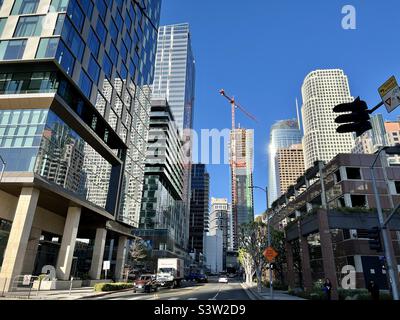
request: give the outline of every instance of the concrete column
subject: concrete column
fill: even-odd
[[[302,269],[303,280],[303,284],[305,291],[311,291],[313,286],[312,281],[310,258],[309,250],[307,237],[300,236],[300,250]]]
[[[0,275],[2,289],[3,287],[7,293],[12,287],[12,282],[14,278],[22,273],[22,269],[30,234],[40,192],[36,189],[32,188],[22,188],[19,198],[13,221],[12,226],[4,256],[3,262]],[[5,286],[3,280],[7,278],[7,282]]]
[[[32,228],[28,243],[22,271],[23,274],[32,274],[34,270],[36,258],[42,230],[37,228]]]
[[[125,265],[126,255],[128,250],[127,249],[127,237],[125,236],[120,236],[119,238],[118,245],[116,262],[115,273],[115,277],[116,281],[119,281],[124,279],[124,275],[123,273]]]
[[[106,240],[107,230],[103,228],[98,228],[96,231],[95,241],[93,251],[91,267],[89,272],[89,276],[90,276],[92,280],[100,280],[101,276],[102,267],[104,254],[105,244]]]
[[[287,267],[287,276],[288,286],[291,288],[295,288],[295,281],[294,268],[293,253],[292,246],[290,242],[286,242],[285,246],[286,246]]]
[[[337,293],[338,285],[338,280],[336,272],[336,268],[334,254],[332,240],[329,225],[328,215],[326,210],[318,210],[318,222],[320,238],[322,255],[323,265],[325,277],[330,279],[332,283],[332,300],[338,300],[338,291]]]
[[[71,268],[75,247],[79,224],[81,213],[81,208],[75,207],[69,207],[63,233],[61,247],[58,256],[56,271],[57,279],[67,281],[70,277]]]

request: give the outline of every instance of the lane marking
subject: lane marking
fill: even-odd
[[[167,300],[179,300],[181,298],[175,297],[171,298]]]
[[[198,298],[190,298],[187,300],[198,300]]]

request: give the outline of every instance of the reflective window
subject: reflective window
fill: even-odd
[[[88,73],[92,79],[94,83],[98,84],[98,80],[100,72],[100,68],[96,60],[92,55],[90,58],[90,60],[88,66]]]
[[[111,39],[116,43],[118,39],[118,30],[116,25],[113,19],[110,19],[109,31],[111,36]]]
[[[107,33],[106,28],[104,24],[101,19],[98,19],[97,22],[96,27],[96,31],[102,43],[105,44],[106,42]]]
[[[100,46],[100,42],[97,36],[92,28],[90,28],[88,39],[88,45],[93,55],[97,58],[98,56]]]
[[[0,60],[8,60],[21,59],[24,53],[27,40],[8,40],[6,41],[0,41]]]
[[[79,4],[80,3],[83,10],[88,18],[91,19],[93,10],[93,4],[91,0],[79,0]]]
[[[104,53],[103,62],[103,70],[105,74],[105,76],[109,79],[111,79],[112,75],[112,70],[113,66],[112,62],[106,53],[105,55]]]
[[[66,44],[76,56],[78,60],[82,61],[83,54],[85,46],[84,42],[80,36],[73,27],[71,23],[70,23],[68,19],[65,20],[65,25],[62,31],[62,37]]]
[[[81,72],[79,80],[79,86],[81,90],[88,99],[90,99],[91,92],[92,86],[92,82],[89,77],[84,70],[81,70]]]
[[[15,94],[24,93],[55,92],[57,88],[58,84],[57,77],[55,72],[17,72],[13,73],[0,73],[0,94]]]
[[[41,38],[36,55],[36,58],[51,58],[56,56],[56,52],[59,41],[59,38]]]
[[[1,18],[0,21],[0,38],[4,30],[5,25],[7,21],[7,18]]]
[[[114,44],[113,43],[112,41],[110,44],[110,48],[109,53],[111,59],[116,65],[118,61],[118,52]]]
[[[38,36],[41,34],[42,30],[42,24],[43,16],[28,16],[24,17],[20,17],[14,33],[14,37],[23,37]]]
[[[76,0],[71,0],[70,4],[68,7],[67,15],[71,20],[75,26],[78,29],[79,33],[82,29],[85,17],[84,14],[78,4]]]
[[[96,0],[95,3],[96,1],[96,6],[99,12],[99,13],[103,20],[105,20],[107,11],[107,7],[105,2],[103,1],[105,0]]]
[[[56,25],[54,30],[53,35],[61,35],[62,30],[64,23],[66,15],[64,14],[59,14],[57,18]]]
[[[11,14],[14,15],[29,14],[35,14],[39,3],[39,0],[15,0],[15,1]]]
[[[61,12],[66,11],[68,6],[69,0],[52,0],[49,10],[49,12]]]
[[[59,64],[62,66],[66,73],[72,76],[72,74],[75,62],[75,59],[70,51],[65,45],[62,41],[60,41],[58,47],[56,58]]]
[[[9,172],[21,172],[26,171],[31,172],[34,170],[34,166],[44,127],[48,111],[49,110],[37,109],[36,110],[31,109],[27,110],[0,110],[0,153],[7,164],[6,169]]]

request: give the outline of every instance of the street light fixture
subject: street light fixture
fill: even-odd
[[[268,247],[271,247],[271,241],[270,222],[270,217],[268,213],[269,207],[268,191],[268,187],[264,188],[266,189],[256,186],[249,186],[249,189],[257,189],[261,190],[265,193],[266,197],[266,208],[267,222],[268,242]],[[270,288],[270,295],[272,301],[273,299],[273,278],[272,273],[271,262],[269,268]]]
[[[387,263],[387,267],[392,290],[393,298],[395,300],[399,300],[398,275],[397,268],[397,264],[393,264],[395,260],[391,253],[390,247],[391,243],[391,239],[389,230],[388,225],[390,221],[399,208],[399,206],[395,208],[392,214],[385,220],[382,209],[380,198],[378,191],[376,179],[375,172],[374,173],[375,166],[380,156],[386,152],[386,154],[400,154],[400,145],[393,147],[381,147],[377,153],[376,157],[370,169],[371,169],[372,182],[378,214],[379,222],[383,240],[383,246],[386,259]],[[382,159],[381,164],[384,171],[384,165]]]

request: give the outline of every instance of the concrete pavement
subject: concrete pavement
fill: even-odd
[[[252,300],[271,300],[270,293],[270,289],[263,286],[260,294],[257,289],[257,285],[255,283],[253,286],[249,286],[244,283],[242,283],[242,288],[248,292],[249,292],[249,296],[252,297]],[[305,299],[287,294],[288,293],[284,291],[274,290],[273,293],[273,300],[279,301],[294,301],[301,300],[305,301]]]

